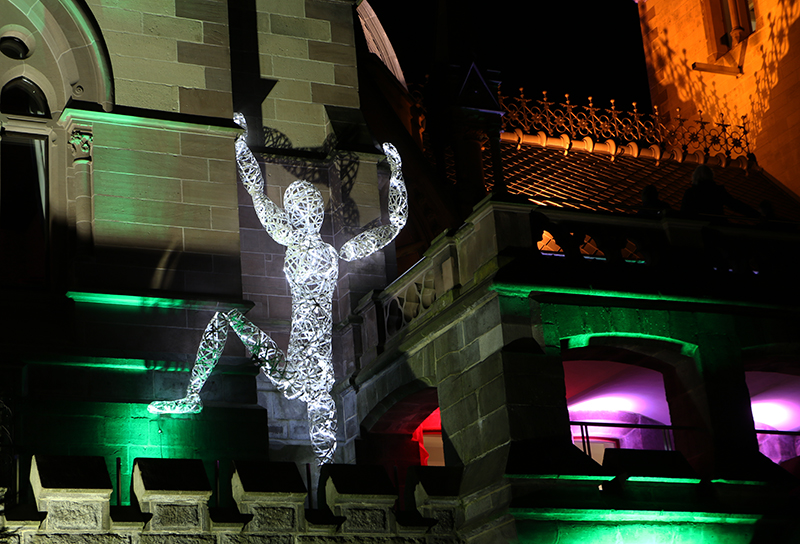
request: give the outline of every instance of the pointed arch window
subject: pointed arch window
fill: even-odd
[[[0,282],[6,286],[42,286],[46,281],[48,236],[47,221],[48,208],[47,195],[48,150],[46,137],[26,131],[23,124],[10,123],[5,125],[0,133],[0,254],[3,264],[0,268]],[[7,83],[0,92],[0,114],[17,118],[50,118],[50,113],[47,101],[41,89],[27,78],[17,78]]]

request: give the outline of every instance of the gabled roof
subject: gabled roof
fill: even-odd
[[[504,176],[510,194],[523,196],[534,203],[547,206],[590,211],[621,213],[635,213],[641,206],[641,191],[650,183],[658,189],[660,198],[679,211],[684,193],[691,183],[691,176],[701,158],[695,155],[682,157],[672,154],[656,159],[661,153],[648,148],[640,153],[629,146],[619,149],[604,144],[590,145],[580,141],[580,148],[593,148],[592,152],[573,149],[568,137],[544,139],[544,135],[520,137],[519,133],[503,133],[501,148]],[[800,204],[796,197],[781,187],[759,168],[742,160],[724,165],[725,160],[710,160],[709,164],[714,172],[716,182],[724,186],[733,197],[755,208],[765,199],[771,202],[779,219],[800,221]],[[492,159],[489,146],[484,147],[484,169],[487,189],[491,190]],[[528,143],[538,140],[545,144]]]

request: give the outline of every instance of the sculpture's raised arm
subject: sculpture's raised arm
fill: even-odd
[[[347,261],[353,261],[369,255],[383,248],[393,240],[406,223],[408,216],[408,204],[407,193],[402,174],[402,165],[400,155],[391,143],[383,143],[383,149],[391,168],[391,175],[388,199],[389,218],[390,224],[371,228],[359,234],[344,244],[339,252],[339,257]]]
[[[237,112],[234,116],[234,121],[246,131],[235,140],[235,152],[238,169],[244,185],[253,200],[256,213],[268,234],[279,244],[288,245],[293,231],[286,214],[282,209],[268,198],[265,192],[264,182],[259,165],[246,143],[247,127],[244,116]]]

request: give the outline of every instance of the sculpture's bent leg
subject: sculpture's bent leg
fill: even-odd
[[[313,449],[319,465],[332,463],[336,447],[336,432],[337,416],[335,402],[328,391],[317,392],[317,396],[307,401],[307,409],[309,425],[309,432]]]
[[[199,413],[202,409],[202,403],[199,396],[200,391],[213,370],[225,346],[227,335],[227,321],[222,314],[216,313],[207,326],[205,330],[197,353],[195,365],[192,369],[190,382],[185,397],[174,401],[157,401],[150,404],[147,409],[152,413]]]
[[[232,310],[226,314],[227,320],[231,327],[251,354],[254,360],[259,367],[275,386],[289,399],[297,398],[302,392],[296,381],[296,372],[293,365],[288,364],[284,354],[270,337],[247,319],[237,310]]]

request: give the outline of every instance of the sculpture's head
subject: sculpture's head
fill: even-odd
[[[296,229],[315,233],[319,233],[324,217],[324,202],[321,194],[312,184],[304,180],[296,180],[288,187],[284,195],[284,209],[289,219],[291,226]]]

